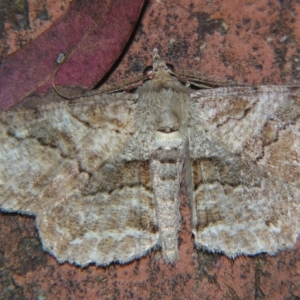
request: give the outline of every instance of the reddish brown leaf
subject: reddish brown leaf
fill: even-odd
[[[140,0],[136,1],[132,0],[126,1],[119,0],[83,1],[78,0],[73,3],[66,15],[35,41],[14,55],[8,57],[2,62],[0,70],[0,106],[2,110],[7,109],[33,92],[47,92],[51,84],[51,77],[58,65],[56,61],[60,53],[69,55],[67,60],[57,74],[56,83],[66,85],[82,85],[91,87],[105,75],[119,56],[128,40],[138,18],[144,1]]]

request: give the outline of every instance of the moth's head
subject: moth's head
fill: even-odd
[[[169,66],[162,60],[161,59],[158,53],[158,52],[157,48],[154,48],[153,51],[153,59],[152,72],[151,76],[148,76],[152,79],[158,79],[158,80],[163,78],[165,79],[171,77],[171,71],[170,66]]]

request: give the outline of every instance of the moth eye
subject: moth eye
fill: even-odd
[[[149,66],[145,68],[143,72],[143,75],[146,76],[150,79],[154,78],[153,77],[153,67],[151,66]]]
[[[174,67],[172,64],[166,63],[166,70],[173,72],[174,72],[175,68]]]

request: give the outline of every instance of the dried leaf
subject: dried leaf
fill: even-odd
[[[129,38],[141,11],[143,1],[119,1],[76,1],[71,7],[67,14],[51,28],[31,44],[14,55],[6,58],[2,63],[0,71],[0,96],[1,102],[0,107],[3,111],[34,92],[46,92],[51,85],[51,77],[57,66],[57,59],[60,54],[70,54],[69,58],[59,71],[56,82],[60,84],[79,84],[90,87],[97,83],[107,72],[119,56]]]

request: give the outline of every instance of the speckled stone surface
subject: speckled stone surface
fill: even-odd
[[[161,257],[160,251],[155,251],[140,259],[124,265],[111,265],[105,268],[90,266],[83,269],[67,264],[59,265],[54,258],[42,251],[41,246],[34,224],[34,218],[8,214],[1,214],[0,223],[0,299],[7,299],[300,299],[300,246],[299,239],[294,250],[283,251],[272,257],[262,254],[252,257],[241,256],[233,261],[221,254],[214,254],[194,250],[190,224],[190,212],[186,197],[181,196],[181,210],[182,218],[179,245],[180,260],[173,265],[167,265]],[[162,57],[173,64],[177,70],[181,69],[213,75],[222,79],[228,77],[247,85],[272,84],[299,84],[300,58],[300,4],[296,1],[182,1],[153,1],[147,2],[137,29],[123,55],[107,80],[110,83],[123,82],[140,75],[146,66],[151,64],[151,48],[158,47]]]

